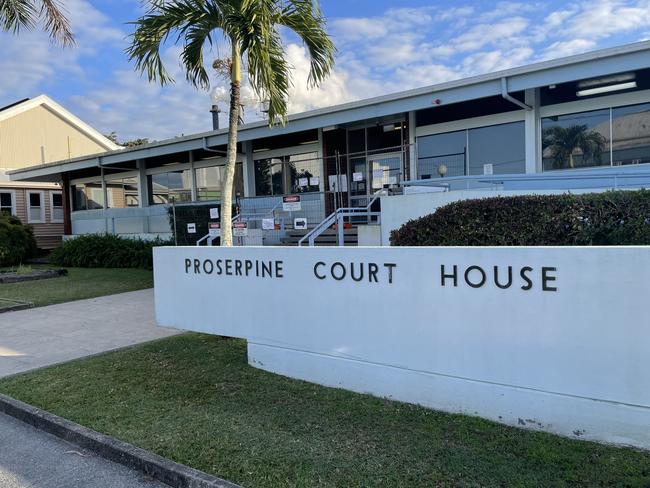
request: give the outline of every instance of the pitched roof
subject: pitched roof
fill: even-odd
[[[44,94],[31,99],[28,98],[0,108],[0,122],[37,107],[42,106],[59,117],[109,151],[121,149],[121,147],[84,122],[59,104]]]

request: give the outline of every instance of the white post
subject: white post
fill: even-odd
[[[149,191],[146,172],[146,164],[144,159],[136,159],[136,165],[138,169],[138,208],[147,208],[149,205]],[[145,235],[149,233],[149,218],[148,211],[143,211],[141,215],[142,225],[142,231]]]
[[[409,163],[409,179],[414,180],[418,178],[417,168],[416,125],[416,116],[415,111],[410,111],[408,114],[408,123]]]
[[[196,203],[197,199],[197,191],[196,178],[194,164],[194,152],[190,150],[188,153],[188,158],[190,169],[190,177],[191,201]]]
[[[141,208],[149,206],[149,195],[146,171],[146,165],[144,159],[139,159],[135,161],[139,172],[138,177],[138,206]]]
[[[525,171],[527,174],[532,173],[538,173],[542,172],[541,126],[540,112],[539,89],[529,89],[525,91],[525,103],[533,108],[525,111]]]
[[[255,196],[255,184],[254,163],[253,154],[252,141],[245,141],[243,144],[244,156],[243,169],[244,197],[250,197]]]

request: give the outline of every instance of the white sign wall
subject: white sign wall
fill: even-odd
[[[588,439],[650,447],[650,315],[646,304],[650,280],[650,247],[599,248],[229,248],[171,247],[154,249],[156,314],[159,325],[248,339],[250,364],[279,374],[455,412],[462,412],[516,425]]]

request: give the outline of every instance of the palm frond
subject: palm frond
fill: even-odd
[[[288,4],[282,11],[276,22],[287,27],[296,33],[301,39],[309,51],[310,57],[310,70],[309,81],[312,86],[318,85],[329,75],[334,64],[334,57],[336,53],[336,49],[325,29],[325,21],[318,9],[314,7],[313,0],[289,0]]]
[[[75,44],[74,36],[71,30],[69,22],[66,16],[63,14],[62,7],[57,0],[42,0],[41,14],[45,20],[45,30],[49,33],[50,37],[58,41],[64,46],[71,46]]]
[[[10,31],[16,34],[22,28],[31,29],[36,25],[38,12],[32,1],[20,0],[0,0],[0,27],[5,31]]]
[[[285,58],[285,50],[280,36],[276,28],[277,10],[277,2],[272,0],[259,0],[255,2],[243,0],[245,9],[240,20],[250,20],[240,24],[239,35],[241,50],[247,59],[249,80],[258,97],[269,101],[269,123],[273,123],[278,118],[285,124],[287,109],[288,99],[291,82],[290,68]]]
[[[210,40],[210,34],[212,30],[223,27],[223,16],[217,3],[198,0],[179,0],[172,2],[157,2],[148,13],[133,23],[137,27],[131,38],[131,44],[126,50],[129,59],[135,61],[137,70],[147,74],[149,80],[159,82],[163,85],[174,81],[162,62],[161,55],[162,44],[172,35],[176,35],[175,44],[184,38],[185,44],[182,59],[185,66],[187,79],[197,86],[206,87],[209,80],[203,63],[202,46]]]

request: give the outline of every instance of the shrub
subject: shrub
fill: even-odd
[[[492,246],[611,245],[650,245],[650,190],[635,191],[615,191],[578,195],[556,195],[501,197],[454,202],[438,209],[435,213],[410,221],[391,233],[391,244],[397,246]]]
[[[26,259],[32,257],[36,252],[36,244],[31,227],[23,224],[18,218],[4,213],[0,213],[0,266],[13,266],[21,263]]]
[[[152,269],[153,263],[152,248],[158,246],[171,245],[170,242],[158,239],[154,240],[147,240],[125,238],[113,235],[90,234],[77,237],[73,239],[66,240],[57,248],[53,251],[50,258],[51,262],[60,266],[64,266],[94,268],[98,267],[111,268],[135,268]]]

